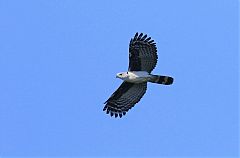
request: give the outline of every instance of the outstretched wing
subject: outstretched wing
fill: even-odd
[[[103,110],[104,112],[106,109],[106,113],[111,115],[112,116],[119,117],[117,116],[121,117],[126,114],[126,112],[130,109],[138,102],[139,102],[145,93],[147,89],[147,83],[142,83],[138,84],[126,82],[123,82],[120,86],[111,96],[104,104],[106,104]]]
[[[147,35],[144,35],[143,37],[143,33],[140,34],[136,33],[133,39],[131,39],[129,46],[129,66],[128,70],[131,71],[146,71],[150,73],[155,67],[157,63],[158,55],[157,57],[157,53],[156,42],[155,44],[153,39],[152,41],[150,36],[147,39]]]

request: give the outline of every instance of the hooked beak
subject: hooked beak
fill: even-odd
[[[116,78],[120,78],[118,73],[117,75],[116,73]]]

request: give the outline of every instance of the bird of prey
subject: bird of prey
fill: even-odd
[[[157,63],[158,58],[156,44],[152,39],[145,34],[141,33],[140,34],[136,33],[134,37],[130,40],[129,49],[129,64],[128,71],[126,72],[117,73],[116,77],[122,79],[123,83],[120,86],[110,97],[104,104],[105,104],[103,111],[106,111],[106,113],[116,117],[121,117],[126,114],[126,112],[130,109],[137,103],[138,103],[145,93],[147,89],[147,82],[156,83],[158,84],[169,85],[173,83],[173,78],[168,76],[156,75],[150,74],[155,67]]]

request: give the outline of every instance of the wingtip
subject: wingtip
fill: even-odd
[[[118,118],[116,117],[122,118],[125,114],[126,116],[126,112],[124,111],[115,111],[110,109],[105,106],[103,109],[104,112],[105,110],[107,115],[108,113],[111,117]]]
[[[136,40],[138,36],[138,32],[136,32],[134,38],[134,40]]]

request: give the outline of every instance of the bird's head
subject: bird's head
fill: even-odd
[[[119,72],[121,73],[117,73],[116,78],[124,79],[128,77],[128,72]]]

